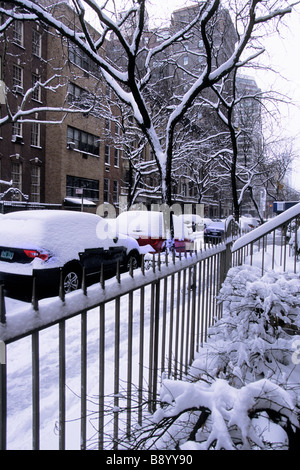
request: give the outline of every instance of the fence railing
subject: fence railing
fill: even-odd
[[[243,264],[247,257],[251,265],[255,264],[261,267],[262,274],[267,269],[297,272],[297,263],[300,252],[300,203],[291,208],[235,241],[232,247],[232,265],[238,265]]]
[[[275,266],[280,249],[282,269],[297,268],[299,207],[237,240],[228,239],[223,243],[179,258],[174,256],[155,256],[151,269],[142,268],[105,281],[100,275],[99,283],[89,287],[83,282],[83,289],[56,298],[37,300],[35,295],[31,303],[10,311],[0,287],[0,421],[0,449],[78,448],[113,449],[131,447],[132,430],[138,425],[142,425],[145,416],[156,409],[159,384],[163,376],[183,378],[195,356],[207,338],[209,327],[222,315],[222,306],[217,303],[217,294],[230,266],[246,262],[257,263],[257,255],[264,270],[268,262]]]
[[[124,436],[129,439],[132,427],[143,421],[143,414],[155,411],[158,387],[162,374],[179,378],[185,374],[195,355],[207,337],[208,328],[222,313],[217,303],[216,295],[226,275],[226,267],[229,263],[227,246],[223,244],[179,258],[174,256],[158,256],[149,270],[141,269],[115,278],[69,294],[62,298],[35,300],[13,315],[8,311],[2,298],[0,337],[5,349],[5,359],[1,365],[0,389],[1,399],[1,448],[13,448],[19,445],[17,436],[11,443],[9,427],[17,426],[18,415],[28,407],[27,427],[31,432],[22,436],[22,447],[36,449],[48,447],[43,435],[50,435],[56,422],[56,445],[60,450],[69,446],[68,432],[74,434],[72,427],[76,428],[78,435],[70,445],[83,449],[87,447],[104,448],[118,448],[121,439],[124,447]],[[57,386],[56,403],[52,402],[53,421],[49,428],[45,428],[42,417],[46,391],[41,387],[47,370]],[[17,343],[30,338],[30,353],[26,365],[20,360],[21,370],[15,370],[13,378],[8,366],[10,358],[16,362]],[[69,421],[67,397],[70,393],[78,399],[77,414]],[[41,344],[56,342],[53,350],[41,354]],[[18,396],[16,374],[20,377],[20,388],[25,389],[24,395]],[[78,377],[69,379],[75,362],[78,367]],[[76,352],[76,357],[69,358],[68,349]],[[78,325],[69,327],[70,323],[75,321]],[[91,405],[91,394],[96,402]],[[92,336],[89,328],[89,321],[92,326]],[[67,336],[71,327],[72,337]],[[46,336],[51,329],[51,337]],[[54,361],[49,363],[50,355]]]

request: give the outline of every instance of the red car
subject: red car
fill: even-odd
[[[165,215],[164,212],[133,210],[131,211],[122,212],[114,221],[116,231],[127,235],[136,239],[139,245],[145,247],[149,246],[149,252],[157,253],[165,251],[169,240],[168,235],[170,228],[170,223],[168,226],[167,219],[168,214]],[[189,236],[189,232],[186,226],[179,217],[173,215],[174,232],[175,238],[174,240],[176,252],[180,252],[184,253],[191,242]]]

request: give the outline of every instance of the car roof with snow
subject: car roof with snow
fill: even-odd
[[[110,246],[123,246],[129,249],[138,248],[136,241],[120,234],[117,241],[113,240],[106,221],[99,216],[94,214],[79,212],[59,210],[36,210],[31,211],[20,211],[7,214],[2,218],[0,218],[0,246],[28,249],[37,248],[43,248],[55,254],[63,262],[78,256],[78,253],[83,251],[88,248],[102,247],[107,250]]]

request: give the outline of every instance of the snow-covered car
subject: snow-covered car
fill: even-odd
[[[186,234],[185,239],[186,251],[199,251],[203,246],[204,237],[203,236],[204,229],[206,225],[205,220],[197,214],[183,214],[178,216],[178,221],[183,223],[188,231]]]
[[[134,239],[120,233],[117,237],[111,238],[109,229],[105,220],[97,215],[87,213],[59,210],[34,210],[30,211],[22,211],[6,214],[0,221],[0,281],[12,297],[20,291],[31,292],[33,275],[35,275],[37,288],[37,293],[57,295],[60,277],[62,271],[64,292],[67,293],[80,287],[82,279],[83,267],[85,267],[88,283],[92,282],[93,276],[97,274],[98,281],[102,263],[104,268],[104,274],[107,275],[112,271],[116,272],[116,265],[119,260],[121,269],[126,270],[131,262],[134,268],[140,264],[141,252],[138,243]]]
[[[241,230],[242,233],[246,233],[250,231],[259,226],[259,221],[255,218],[249,215],[243,215],[245,216],[241,216],[239,222]]]
[[[169,214],[165,214],[162,212],[154,211],[132,210],[123,212],[116,218],[110,222],[115,224],[116,235],[120,231],[137,240],[139,246],[148,248],[148,252],[156,253],[165,251],[168,241],[168,231],[171,225],[167,223],[167,218]],[[188,228],[178,216],[172,214],[174,229],[174,240],[176,252],[185,252],[187,247],[191,241]]]
[[[202,231],[204,227],[204,219],[199,216],[200,215],[194,214],[183,214],[178,216],[178,219],[182,221],[190,231],[196,232],[197,231]]]
[[[214,243],[219,243],[224,239],[225,233],[225,222],[223,221],[214,221],[208,225],[204,230],[204,242],[207,243],[211,243],[216,244]]]

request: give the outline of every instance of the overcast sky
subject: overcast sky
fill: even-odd
[[[256,72],[248,70],[247,73],[256,79],[258,85],[264,92],[272,89],[290,97],[295,105],[286,106],[282,105],[274,117],[281,120],[282,135],[296,139],[294,143],[294,151],[299,155],[294,165],[291,183],[296,189],[300,191],[300,5],[298,5],[295,12],[290,15],[285,16],[284,21],[286,27],[280,27],[280,37],[277,33],[270,38],[266,39],[264,45],[267,51],[263,56],[263,65],[269,64],[278,71],[278,74],[262,72]],[[166,25],[169,24],[172,11],[194,3],[192,0],[148,0],[148,10],[151,16],[155,18],[165,19]],[[227,0],[223,0],[222,4],[226,4]],[[162,19],[158,24],[162,27]]]
[[[291,183],[296,189],[300,191],[300,5],[296,9],[291,15],[287,15],[284,20],[285,26],[280,28],[280,36],[276,33],[264,43],[267,52],[263,56],[263,64],[269,63],[279,74],[252,71],[249,74],[255,78],[259,87],[264,91],[271,89],[275,90],[291,98],[294,105],[283,105],[279,106],[279,116],[275,117],[281,119],[282,135],[287,137],[296,138],[294,145],[294,151],[299,155],[294,164]],[[153,13],[155,16],[159,10],[161,17],[170,18],[172,11],[185,5],[184,0],[169,0],[165,2],[161,2],[161,0],[149,0],[153,5]],[[187,1],[186,4],[192,4],[192,1]]]

